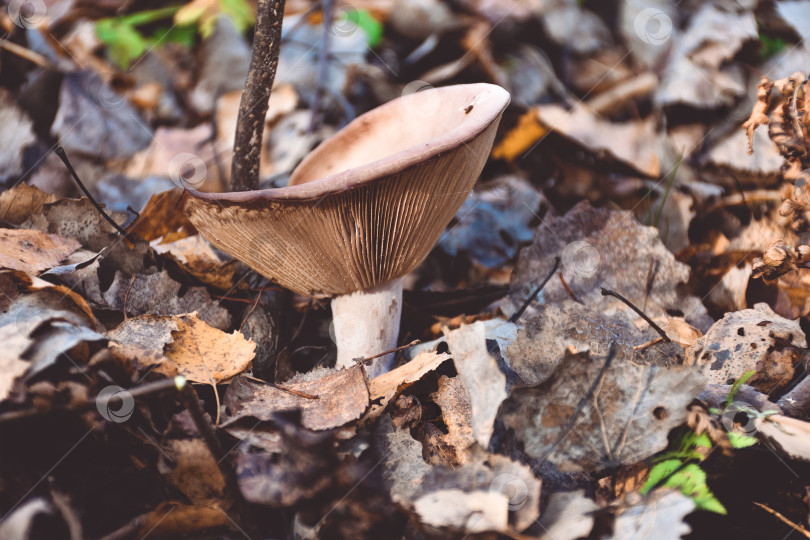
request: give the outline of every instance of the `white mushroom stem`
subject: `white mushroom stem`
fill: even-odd
[[[334,338],[337,345],[337,368],[353,366],[355,358],[368,358],[396,348],[402,308],[402,277],[371,288],[332,298]],[[369,377],[372,378],[390,370],[394,360],[394,353],[375,359],[366,369]]]

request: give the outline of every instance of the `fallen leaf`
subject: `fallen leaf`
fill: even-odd
[[[752,308],[726,314],[722,320],[716,322],[703,337],[698,339],[686,352],[685,364],[698,366],[709,383],[722,384],[731,384],[748,370],[758,371],[758,380],[748,381],[751,385],[766,393],[789,382],[793,374],[792,364],[798,361],[798,356],[790,363],[790,357],[783,358],[789,362],[789,373],[786,377],[776,365],[782,361],[781,350],[787,347],[797,349],[806,347],[806,340],[798,322],[786,319],[773,312],[767,304],[761,303]]]
[[[369,391],[371,406],[366,416],[365,421],[373,420],[381,414],[389,402],[408,387],[422,378],[425,374],[438,368],[442,363],[451,358],[450,354],[426,351],[420,353],[408,362],[397,368],[371,379],[369,383]]]
[[[181,189],[173,189],[152,196],[137,218],[128,226],[128,232],[135,234],[150,242],[154,240],[162,238],[167,242],[172,242],[195,234],[196,230],[190,222],[184,213],[176,210],[177,204],[182,193]]]
[[[32,215],[40,213],[43,209],[43,205],[57,201],[56,195],[46,193],[37,188],[23,183],[21,183],[13,187],[0,193],[0,220],[17,225],[21,224],[25,221]]]
[[[31,230],[0,229],[0,267],[15,270],[20,270],[33,275],[37,275],[43,271],[56,266],[80,247],[79,243],[72,239]]]
[[[500,416],[506,426],[513,429],[529,455],[553,463],[563,471],[599,470],[642,460],[665,448],[669,431],[686,420],[686,405],[703,389],[704,379],[693,367],[663,367],[634,365],[623,358],[616,358],[609,364],[601,357],[591,357],[588,353],[567,354],[550,379],[537,387],[515,389],[501,407]]]
[[[755,421],[758,436],[772,443],[786,458],[810,462],[810,423],[781,415],[769,415]]]
[[[602,537],[611,540],[646,540],[650,538],[665,540],[679,540],[691,532],[690,526],[683,522],[683,518],[694,511],[695,503],[689,498],[677,491],[658,489],[653,492],[636,504],[623,507],[617,511],[612,535]]]
[[[482,448],[488,448],[494,429],[494,424],[500,405],[507,397],[505,376],[501,371],[496,360],[487,350],[485,328],[482,322],[475,323],[447,333],[446,336],[452,357],[470,404],[473,435]]]
[[[661,173],[657,144],[658,136],[656,132],[654,116],[644,120],[615,123],[600,119],[583,105],[578,105],[569,111],[558,105],[543,105],[536,108],[539,122],[551,130],[564,136],[596,154],[607,154],[614,159],[648,177],[658,177]]]
[[[231,383],[224,399],[226,410],[223,423],[226,427],[245,417],[251,417],[264,421],[270,421],[277,412],[296,410],[301,410],[301,424],[304,428],[312,430],[324,430],[342,426],[360,418],[369,406],[369,392],[362,367],[358,365],[338,371],[322,370],[299,375],[283,383],[283,389],[242,378],[238,378]],[[299,394],[304,394],[311,397],[305,397]]]
[[[583,491],[551,493],[539,522],[545,532],[540,536],[540,540],[574,540],[588,536],[594,526],[594,512],[601,508],[591,499],[586,498]]]

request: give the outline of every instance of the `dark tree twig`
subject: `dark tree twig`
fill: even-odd
[[[544,287],[557,270],[561,261],[558,256],[551,271],[542,282],[532,293],[526,300],[519,310],[509,318],[509,322],[515,323],[523,314],[528,307],[534,300],[537,295]]]
[[[241,99],[235,137],[230,186],[231,191],[246,191],[258,189],[259,181],[259,169],[264,123],[278,62],[281,39],[282,22],[285,4],[285,0],[258,0],[256,22],[250,67],[245,86],[245,91]]]
[[[648,323],[662,338],[667,343],[671,342],[671,340],[663,329],[658,326],[655,322],[641,310],[631,302],[620,294],[616,292],[602,287],[601,292],[602,296],[612,296],[618,299],[628,306]]]
[[[94,199],[80,179],[68,159],[67,155],[62,147],[57,147],[55,150],[56,155],[60,158],[77,184],[88,199],[105,220],[109,222],[118,232],[126,238],[131,240],[130,235],[106,213],[102,207]]]

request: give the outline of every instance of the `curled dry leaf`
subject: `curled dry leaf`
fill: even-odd
[[[34,230],[0,229],[0,268],[24,271],[35,276],[43,271],[56,266],[71,254],[80,248],[80,244],[75,240]]]
[[[686,420],[686,406],[703,388],[703,378],[696,369],[688,367],[661,368],[636,365],[620,357],[608,363],[603,357],[591,357],[588,353],[567,354],[550,379],[539,386],[514,390],[502,406],[500,415],[506,426],[513,429],[529,455],[549,461],[565,471],[599,470],[644,459],[665,448],[669,431]]]
[[[372,404],[364,420],[369,421],[377,418],[383,411],[389,402],[408,387],[420,379],[426,374],[436,369],[445,361],[451,358],[450,354],[427,351],[419,354],[407,363],[395,369],[371,379],[369,383],[370,400]]]
[[[241,377],[234,380],[229,387],[224,399],[227,412],[224,417],[224,425],[230,425],[245,417],[251,417],[264,421],[269,421],[279,412],[295,410],[301,410],[301,427],[312,430],[324,430],[342,426],[360,418],[369,406],[369,392],[363,369],[359,364],[350,368],[341,370],[318,370],[314,372],[299,375],[283,383],[283,388],[257,382]]]
[[[773,312],[767,304],[759,303],[753,308],[725,314],[723,319],[715,323],[703,337],[698,339],[686,352],[685,364],[698,366],[709,383],[720,384],[731,384],[747,371],[754,370],[758,372],[754,379],[748,381],[749,384],[766,393],[789,382],[793,375],[793,366],[799,359],[799,355],[790,353],[806,346],[806,340],[798,322],[786,319]]]

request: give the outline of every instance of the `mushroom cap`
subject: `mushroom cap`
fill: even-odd
[[[474,185],[488,157],[502,113],[509,102],[509,93],[498,86],[482,83],[429,89],[402,96],[358,117],[310,153],[293,172],[288,187],[245,192],[205,193],[187,189],[180,203],[195,227],[216,247],[238,259],[266,277],[291,290],[314,297],[337,296],[372,287],[407,274],[423,261]]]

